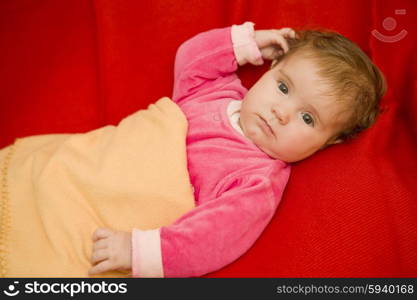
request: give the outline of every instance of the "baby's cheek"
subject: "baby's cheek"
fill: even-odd
[[[245,135],[250,139],[255,142],[255,141],[259,139],[259,132],[256,127],[251,124],[245,128]]]
[[[308,144],[301,136],[297,137],[291,136],[286,136],[281,139],[276,147],[274,152],[278,155],[281,160],[288,162],[294,162],[302,159],[308,154],[309,150]]]

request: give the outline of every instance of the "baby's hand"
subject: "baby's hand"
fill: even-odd
[[[94,233],[92,237],[94,243],[93,246],[93,250],[91,260],[93,266],[89,271],[90,276],[113,270],[126,270],[131,269],[131,232],[115,231],[103,228],[98,228]]]
[[[259,49],[260,49],[263,58],[268,60],[272,60],[285,53],[289,50],[287,39],[293,39],[297,38],[296,34],[294,30],[290,28],[284,28],[277,30],[273,29],[269,30],[255,30],[255,40]]]

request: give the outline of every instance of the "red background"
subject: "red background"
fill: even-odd
[[[335,146],[295,165],[281,204],[272,222],[251,250],[235,262],[207,277],[384,277],[417,276],[417,31],[414,23],[417,18],[417,2],[413,0],[382,1],[286,0],[245,1],[163,0],[142,1],[130,0],[1,0],[0,6],[0,147],[10,144],[16,138],[35,134],[81,132],[116,123],[126,116],[164,96],[172,96],[173,66],[176,49],[182,42],[201,31],[251,21],[260,29],[285,27],[302,28],[329,28],[340,32],[359,44],[386,75],[389,89],[382,102],[384,110],[376,125],[354,141]],[[247,88],[267,69],[246,66],[238,72]],[[394,35],[405,29],[409,33],[403,40],[393,43],[382,42],[371,35],[373,28],[387,35]],[[397,27],[390,31],[384,28],[383,19],[394,17]],[[395,9],[406,9],[406,15],[395,15]]]

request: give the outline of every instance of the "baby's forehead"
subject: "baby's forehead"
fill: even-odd
[[[313,51],[306,49],[297,49],[296,51],[287,53],[283,58],[282,61],[285,65],[295,66],[296,65],[302,65],[311,67],[315,67],[317,59],[317,55],[315,55]]]
[[[324,82],[323,78],[319,75],[320,69],[319,65],[315,59],[304,52],[297,52],[287,56],[285,56],[276,67],[272,68],[277,72],[283,73],[289,77],[290,77],[291,81],[298,79],[299,80],[303,79],[304,80],[315,81],[320,80]]]

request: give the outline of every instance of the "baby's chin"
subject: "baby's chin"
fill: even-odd
[[[285,154],[279,153],[276,151],[271,150],[266,147],[264,147],[260,144],[259,146],[257,143],[254,144],[263,152],[273,159],[282,161],[288,163],[293,163],[303,159],[304,158],[298,159],[298,157],[293,157]]]
[[[255,141],[252,142],[260,149],[260,150],[271,158],[274,159],[284,160],[280,158],[280,156],[276,153],[270,150],[266,147],[263,146],[262,143],[258,143]]]

